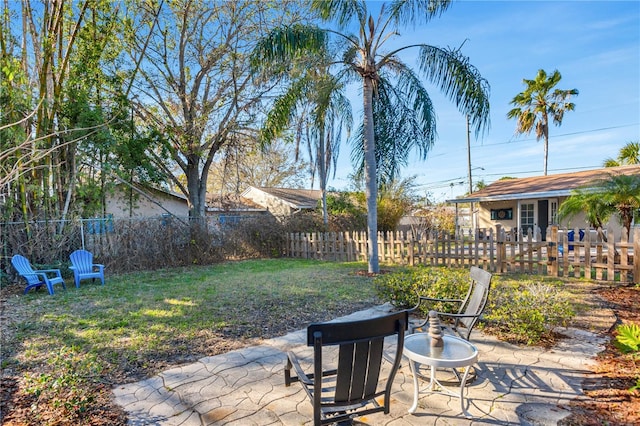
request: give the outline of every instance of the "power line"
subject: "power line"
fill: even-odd
[[[626,124],[617,126],[613,126],[595,129],[586,130],[582,131],[553,135],[553,138],[583,134],[593,133],[603,131],[623,128],[636,126],[640,125],[640,123],[635,123],[631,124]],[[538,140],[536,138],[516,139],[512,138],[507,141],[476,145],[472,148],[480,148],[503,145],[508,144],[513,144],[529,142]],[[451,151],[447,151],[442,153],[428,156],[430,158],[439,157],[451,154]],[[458,148],[453,151],[460,151],[465,148]]]

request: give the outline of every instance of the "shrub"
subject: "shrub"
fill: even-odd
[[[564,326],[575,315],[569,301],[569,294],[561,289],[562,281],[554,281],[540,282],[528,279],[518,279],[510,278],[494,280],[495,285],[490,294],[489,301],[484,316],[484,320],[488,321],[489,330],[496,333],[499,338],[519,343],[536,344],[550,335],[555,327]]]
[[[418,302],[418,295],[431,297],[460,299],[466,295],[469,287],[469,272],[462,269],[454,269],[443,267],[418,267],[403,269],[390,273],[377,276],[374,280],[375,287],[378,297],[383,300],[388,301],[398,308],[409,308],[415,306]],[[424,315],[428,309],[435,309],[440,311],[449,312],[458,307],[454,304],[448,303],[446,304],[435,304],[428,307],[424,305],[420,306]]]
[[[571,306],[569,293],[562,290],[562,282],[557,280],[537,281],[527,278],[494,276],[487,306],[484,313],[480,327],[504,340],[508,340],[517,343],[536,344],[549,337],[555,327],[564,326],[575,314]],[[378,276],[374,279],[375,289],[380,300],[388,301],[398,308],[411,308],[418,303],[418,294],[430,297],[460,299],[466,295],[469,287],[469,277],[468,270],[442,267],[418,267],[401,269],[395,272]],[[452,303],[427,305],[422,304],[420,314],[425,316],[430,308],[443,312],[454,312],[460,305]]]

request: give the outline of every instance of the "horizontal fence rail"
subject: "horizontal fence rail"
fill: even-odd
[[[435,232],[414,233],[401,231],[378,233],[378,245],[379,261],[392,264],[442,266],[478,266],[493,272],[529,273],[561,277],[571,277],[627,283],[640,283],[640,256],[633,255],[640,252],[640,228],[634,228],[630,243],[625,228],[618,237],[610,230],[592,230],[560,228],[556,226],[548,227],[546,240],[541,239],[540,229],[524,233],[514,230],[508,231],[497,225],[495,229],[480,229],[473,232],[454,235]],[[367,261],[368,240],[366,232],[328,232],[324,233],[288,233],[284,254],[289,257],[336,261]]]

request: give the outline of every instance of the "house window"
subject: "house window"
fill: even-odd
[[[553,224],[558,224],[558,204],[557,200],[550,200],[549,203],[549,213],[550,223]]]
[[[513,218],[513,211],[512,207],[507,209],[491,209],[491,220],[512,220]]]
[[[535,213],[534,208],[534,204],[526,204],[522,203],[520,207],[520,226],[524,234],[528,233],[528,229],[533,229],[535,223],[534,218],[535,218],[534,213]]]

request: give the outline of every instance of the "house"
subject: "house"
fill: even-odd
[[[108,193],[106,197],[105,207],[107,216],[115,218],[127,218],[132,217],[141,218],[156,217],[166,215],[171,215],[179,217],[187,217],[189,210],[187,197],[182,194],[162,189],[154,188],[145,185],[137,184],[129,185],[119,184],[113,191]]]
[[[234,225],[239,223],[243,220],[262,216],[268,214],[267,209],[255,203],[249,199],[240,196],[236,194],[226,194],[222,195],[208,195],[206,213],[208,217],[214,217],[220,225]]]
[[[498,223],[506,229],[516,228],[521,229],[525,232],[531,227],[539,227],[542,233],[542,239],[546,241],[546,230],[549,225],[556,224],[563,227],[584,229],[589,227],[583,214],[559,222],[557,215],[559,205],[570,196],[572,190],[587,186],[595,180],[604,179],[613,174],[636,175],[640,174],[640,165],[629,165],[625,166],[525,178],[499,180],[478,191],[464,197],[446,201],[457,205],[461,203],[474,203],[477,210],[477,217],[473,219],[478,228],[494,228]],[[617,219],[614,216],[606,226],[612,228],[617,235],[622,227]]]
[[[286,216],[294,214],[299,211],[315,209],[322,197],[322,193],[320,190],[258,187],[250,186],[241,194],[241,196],[266,209],[275,216]]]

